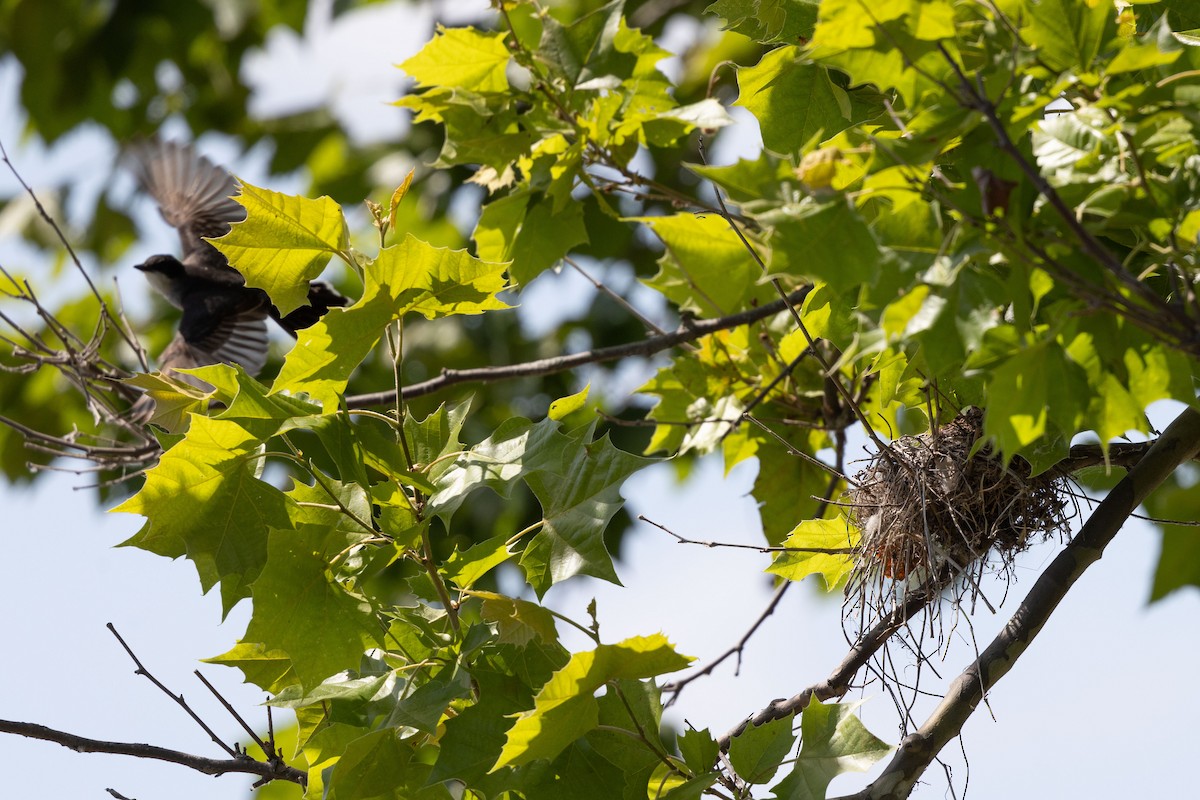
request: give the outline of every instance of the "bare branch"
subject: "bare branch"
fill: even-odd
[[[677,543],[697,545],[708,548],[725,548],[750,550],[761,553],[774,553],[791,552],[812,553],[834,555],[853,555],[858,551],[853,547],[841,548],[794,547],[778,545],[757,545],[733,542],[708,541],[689,539],[650,519],[643,515],[639,515],[637,519],[661,530],[674,538]],[[835,487],[838,479],[834,478],[831,482]],[[820,512],[815,516],[820,519]],[[828,502],[827,498],[822,502]]]
[[[244,754],[238,754],[229,759],[213,759],[147,744],[106,741],[88,738],[31,723],[0,720],[0,733],[8,733],[45,741],[55,742],[77,752],[107,753],[159,760],[179,764],[208,775],[219,775],[235,773],[256,775],[268,780],[285,780],[304,786],[307,781],[307,773],[280,762],[266,762],[258,761]]]
[[[649,356],[684,343],[691,342],[718,331],[727,330],[762,320],[802,302],[812,287],[802,287],[783,299],[738,313],[714,319],[690,321],[680,325],[675,331],[636,342],[510,365],[458,370],[444,369],[438,377],[406,387],[402,391],[405,399],[431,394],[453,385],[468,383],[488,383],[516,378],[556,374],[590,364],[612,361],[633,356]],[[350,396],[346,400],[347,406],[352,409],[395,403],[396,390]]]
[[[893,633],[905,626],[911,618],[920,612],[937,595],[934,590],[911,592],[903,605],[895,607],[871,628],[859,637],[836,669],[823,681],[807,688],[790,698],[777,700],[739,724],[717,740],[722,751],[727,751],[731,740],[749,727],[780,719],[805,708],[814,696],[821,701],[843,697],[851,688],[851,684],[856,674],[880,649]]]
[[[116,630],[112,623],[107,623],[106,627],[112,632],[137,667],[135,674],[144,676],[175,702],[182,707],[189,716],[206,732],[215,743],[231,756],[236,757],[241,755],[237,750],[226,745],[187,703],[182,694],[177,695],[173,693],[144,667],[136,655]]]
[[[193,670],[196,676],[238,723],[243,729],[259,747],[268,758],[274,755],[272,748],[265,743],[238,712],[232,706],[203,675],[199,670]]]

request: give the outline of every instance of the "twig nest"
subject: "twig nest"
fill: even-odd
[[[991,560],[1005,567],[1040,534],[1044,538],[1067,529],[1067,488],[1062,476],[1051,471],[1030,478],[1027,463],[1016,459],[1006,467],[987,448],[971,455],[972,448],[982,433],[982,413],[972,408],[933,432],[900,438],[873,456],[868,466],[857,475],[848,496],[853,521],[862,532],[847,593],[877,589],[882,597],[890,593],[885,581],[940,590],[962,576],[978,587],[972,577],[980,575]]]

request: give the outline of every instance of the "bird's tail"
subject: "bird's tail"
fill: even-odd
[[[349,300],[336,291],[331,285],[322,281],[314,281],[310,283],[307,300],[309,305],[298,308],[286,315],[280,315],[277,309],[272,307],[271,316],[294,337],[299,330],[313,326],[331,307],[343,307],[349,304]]]

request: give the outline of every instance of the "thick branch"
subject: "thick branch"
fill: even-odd
[[[279,761],[263,762],[244,755],[229,759],[213,759],[146,744],[103,741],[83,737],[31,723],[0,720],[0,733],[10,733],[36,739],[58,743],[77,752],[109,753],[160,760],[178,764],[209,775],[219,775],[236,773],[256,775],[267,780],[285,780],[305,786],[307,778],[306,773]]]
[[[1103,551],[1142,501],[1180,466],[1200,453],[1200,414],[1189,407],[1173,422],[1129,473],[1111,490],[1069,544],[1044,571],[1002,631],[967,669],[954,680],[943,700],[920,729],[904,739],[888,767],[876,781],[853,797],[863,800],[891,800],[908,797],[917,780],[943,747],[955,737],[992,687],[1012,668],[1064,597],[1087,568],[1102,557]]]
[[[791,293],[786,298],[735,314],[710,320],[700,320],[682,324],[675,331],[636,342],[518,364],[459,370],[444,369],[438,377],[403,388],[403,396],[407,399],[431,394],[453,385],[465,383],[487,383],[514,378],[556,374],[589,364],[606,362],[634,356],[648,356],[681,344],[693,341],[718,331],[730,329],[761,320],[801,303],[811,288],[805,287]],[[395,403],[395,390],[350,396],[346,401],[349,408],[361,408]]]

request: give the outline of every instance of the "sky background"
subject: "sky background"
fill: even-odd
[[[105,627],[111,621],[155,675],[190,701],[226,741],[240,740],[238,727],[191,673],[197,666],[258,729],[266,726],[262,691],[241,683],[241,672],[197,663],[234,646],[250,614],[244,602],[221,624],[218,598],[201,596],[193,566],[116,546],[139,529],[141,518],[103,513],[81,479],[57,474],[28,489],[0,488],[0,609],[0,718],[32,722],[99,739],[145,742],[216,758],[222,754],[180,709],[142,677]],[[969,771],[956,742],[944,751],[954,777],[932,768],[914,798],[962,797],[966,781],[970,798],[1191,796],[1195,785],[1185,757],[1196,748],[1200,700],[1189,679],[1200,656],[1200,592],[1187,590],[1146,606],[1160,539],[1150,526],[1133,521],[1077,585],[1028,652],[963,731]],[[587,603],[596,597],[605,641],[662,631],[685,653],[706,661],[736,641],[769,600],[768,556],[749,551],[685,546],[641,524],[628,537],[618,571],[625,588],[585,578],[552,588],[546,600],[566,614],[583,620]],[[280,31],[247,69],[259,88],[253,110],[267,116],[314,104],[330,104],[360,140],[393,139],[405,131],[405,113],[389,105],[404,88],[395,65],[416,50],[429,30],[432,12],[387,4],[344,15],[332,26],[316,13],[302,36]],[[740,677],[729,664],[686,689],[666,719],[721,733],[772,701],[825,678],[847,651],[837,601],[807,583],[795,586],[745,651]],[[0,763],[9,797],[106,798],[108,786],[135,800],[245,798],[250,779],[204,776],[179,766],[117,756],[73,753],[55,744],[0,734]],[[749,495],[757,466],[746,462],[724,477],[719,460],[709,458],[681,486],[667,465],[641,472],[623,488],[632,516],[643,514],[692,539],[761,544],[757,512]],[[0,57],[0,137],[25,179],[46,190],[73,178],[93,193],[105,189],[115,148],[98,133],[84,133],[47,150],[35,140],[22,140],[15,63]],[[1001,626],[1060,546],[1053,542],[1033,548],[1018,559],[1017,580],[997,616],[977,608],[972,623],[981,648]],[[899,737],[893,701],[875,685],[846,699],[863,699],[862,716],[873,733],[894,744]],[[205,137],[201,149],[251,181],[265,181],[266,152],[239,153],[218,137]],[[726,163],[759,147],[752,119],[737,113],[738,124],[711,152],[712,163]],[[959,626],[937,671],[950,680],[975,654],[965,626]],[[129,259],[176,246],[172,230],[152,227]],[[29,254],[6,234],[0,219],[0,265],[27,268]],[[447,2],[437,10],[440,19],[469,15],[483,3]],[[589,291],[568,277],[545,277],[557,295]],[[862,776],[843,776],[831,785],[831,795],[861,788]],[[298,192],[301,181],[270,180],[273,189]],[[141,282],[125,279],[125,295],[136,303]],[[17,192],[14,179],[0,173],[0,194]],[[576,650],[589,645],[567,628],[563,639]],[[685,26],[668,32],[666,45],[689,34]],[[1174,414],[1163,406],[1153,415],[1160,426]],[[987,596],[998,603],[1003,587],[990,585]],[[133,193],[132,180],[113,191]]]

